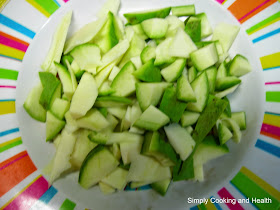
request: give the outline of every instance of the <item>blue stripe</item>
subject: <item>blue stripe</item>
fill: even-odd
[[[258,139],[255,145],[256,147],[265,151],[279,158],[280,158],[280,147],[278,147],[262,140]]]
[[[19,61],[23,61],[21,59],[13,58],[14,57],[7,56],[0,54],[0,56],[12,59]]]
[[[15,128],[13,129],[8,130],[1,132],[0,133],[0,137],[10,134],[17,132],[19,132],[19,128]]]
[[[60,8],[60,4],[55,0],[52,0],[57,4]]]
[[[277,29],[261,36],[257,38],[252,40],[253,43],[255,43],[267,38],[268,38],[276,34],[280,33],[280,28]]]
[[[222,209],[218,203],[215,202],[213,203],[214,205],[217,209],[218,210],[222,210]],[[211,196],[210,199],[213,198],[216,198],[213,196]],[[210,200],[208,201],[211,202]]]
[[[275,66],[277,67],[274,67],[263,69],[264,71],[277,69],[280,68],[280,66]]]
[[[192,207],[191,206],[190,210],[198,210],[200,209],[196,206]]]
[[[151,186],[149,185],[144,185],[146,186],[142,186],[137,189],[139,190],[147,190],[151,189]]]
[[[15,101],[15,99],[1,99],[0,102]]]
[[[269,112],[265,112],[265,114],[273,115],[278,116],[280,116],[280,114],[276,113]]]
[[[57,192],[58,192],[57,189],[56,189],[52,186],[40,197],[39,201],[44,202],[42,203],[48,204],[50,200],[54,197]]]
[[[18,23],[5,16],[2,14],[0,14],[0,23],[21,33],[31,38],[33,38],[35,36],[35,32],[34,32]]]

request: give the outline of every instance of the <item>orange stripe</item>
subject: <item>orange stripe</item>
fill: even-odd
[[[15,41],[25,45],[28,46],[29,46],[29,43],[26,42],[17,38],[5,33],[1,31],[0,32],[0,36],[2,36]]]
[[[36,170],[36,168],[26,151],[24,151],[16,155],[1,163],[0,164],[0,197],[2,196],[11,189]]]
[[[280,140],[280,136],[275,135],[264,131],[261,131],[260,134],[273,138],[277,140]]]
[[[258,13],[277,1],[278,0],[271,0],[266,3],[264,3],[268,0],[236,0],[228,9],[237,19],[238,20],[242,18],[243,19],[239,21],[242,23],[249,19]],[[249,13],[250,13],[247,17],[246,15]],[[258,9],[255,8],[259,7]],[[256,9],[255,11],[252,10]],[[244,17],[245,15],[246,17]],[[263,6],[260,6],[261,5]]]

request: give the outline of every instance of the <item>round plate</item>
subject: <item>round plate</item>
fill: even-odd
[[[47,53],[55,30],[60,20],[67,11],[73,10],[73,16],[69,32],[69,36],[85,24],[94,20],[97,13],[105,1],[96,1],[88,0],[78,1],[72,0],[68,2],[51,0],[37,0],[15,1],[11,0],[0,14],[0,156],[0,206],[9,209],[39,209],[47,207],[51,209],[82,209],[86,208],[97,209],[184,209],[188,208],[231,209],[237,208],[250,209],[277,209],[280,204],[280,185],[278,180],[280,149],[280,110],[279,106],[280,98],[279,86],[280,54],[279,49],[280,33],[280,4],[276,1],[269,1],[259,0],[247,2],[240,0],[217,1],[212,0],[188,1],[187,4],[195,3],[197,13],[205,12],[214,28],[220,21],[242,26],[240,32],[229,53],[232,58],[237,54],[246,55],[254,70],[242,78],[242,83],[238,90],[229,97],[233,111],[246,111],[248,129],[242,133],[242,140],[240,144],[228,143],[230,153],[205,165],[205,182],[200,183],[189,181],[172,183],[165,197],[160,196],[148,188],[142,188],[135,191],[126,191],[104,196],[97,187],[86,190],[80,187],[77,181],[78,173],[69,174],[56,181],[51,187],[48,183],[48,177],[44,175],[43,169],[52,158],[55,152],[53,145],[45,142],[45,124],[39,123],[28,116],[22,105],[30,90],[39,82],[38,72]],[[171,1],[152,0],[136,1],[123,0],[121,6],[120,15],[126,12],[186,4],[185,0]],[[262,199],[263,203],[259,203],[253,198]]]

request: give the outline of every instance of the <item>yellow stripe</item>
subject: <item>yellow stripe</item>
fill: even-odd
[[[0,0],[0,13],[2,11],[9,1],[10,0]]]
[[[11,140],[3,143],[1,145],[0,143],[0,148],[13,143],[19,140],[21,140],[21,137],[17,137],[17,138]]]
[[[34,7],[40,12],[47,17],[50,17],[52,15],[49,13],[45,10],[43,10],[45,9],[38,4],[38,3],[33,0],[25,0],[32,5]]]
[[[2,209],[6,208],[11,202],[23,192],[36,181],[43,175],[40,175],[36,178],[25,187],[20,191],[13,197],[3,206],[0,208]]]
[[[260,59],[263,69],[264,69],[280,66],[280,52],[276,53],[262,57]]]
[[[269,114],[265,114],[264,117],[263,123],[266,124],[272,125],[275,126],[280,127],[280,116],[271,115]]]
[[[270,22],[269,22],[266,24],[254,30],[247,34],[250,35],[268,26],[278,21],[280,21],[280,17],[276,19]]]
[[[217,209],[214,204],[209,200],[211,199],[208,199],[207,204],[204,203],[205,206],[207,210],[217,210]]]
[[[260,186],[262,188],[268,193],[277,199],[280,200],[280,192],[265,181],[256,175],[248,169],[244,167],[242,167],[240,171],[241,172],[245,175],[250,179]],[[274,175],[276,175],[275,173]]]
[[[0,54],[6,56],[14,58],[21,60],[23,60],[23,59],[25,52],[19,50],[14,48],[12,48],[8,46],[0,44]]]
[[[15,113],[16,109],[15,111],[15,101],[2,101],[4,102],[0,102],[0,115],[12,113]]]

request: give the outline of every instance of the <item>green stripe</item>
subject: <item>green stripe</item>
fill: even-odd
[[[250,199],[250,203],[251,201],[257,208],[266,210],[269,209],[279,209],[280,205],[280,203],[279,201],[264,190],[254,182],[247,177],[247,176],[240,172],[231,180],[231,183],[243,194],[248,198]],[[273,201],[270,203],[260,203],[252,202],[252,198],[262,199],[267,198],[269,198]]]
[[[68,199],[66,199],[63,203],[60,208],[60,210],[73,210],[75,208],[76,204],[76,203],[73,202]]]
[[[4,146],[0,148],[0,153],[5,151],[18,145],[22,144],[22,140],[21,140],[14,142],[10,144]]]
[[[4,79],[17,80],[18,74],[18,72],[13,70],[4,69],[0,68],[0,79]]]
[[[200,210],[207,210],[207,209],[204,203],[202,203],[198,206]],[[210,202],[209,200],[208,202]]]
[[[266,92],[266,101],[269,102],[280,102],[280,91],[270,91]]]
[[[280,18],[280,12],[277,12],[277,13],[273,15],[258,23],[245,31],[249,34],[255,31],[256,31],[264,26],[269,24],[269,23],[274,21],[275,19]]]
[[[50,0],[35,0],[35,2],[36,2],[50,14],[52,14],[60,7],[54,2],[56,1]]]

